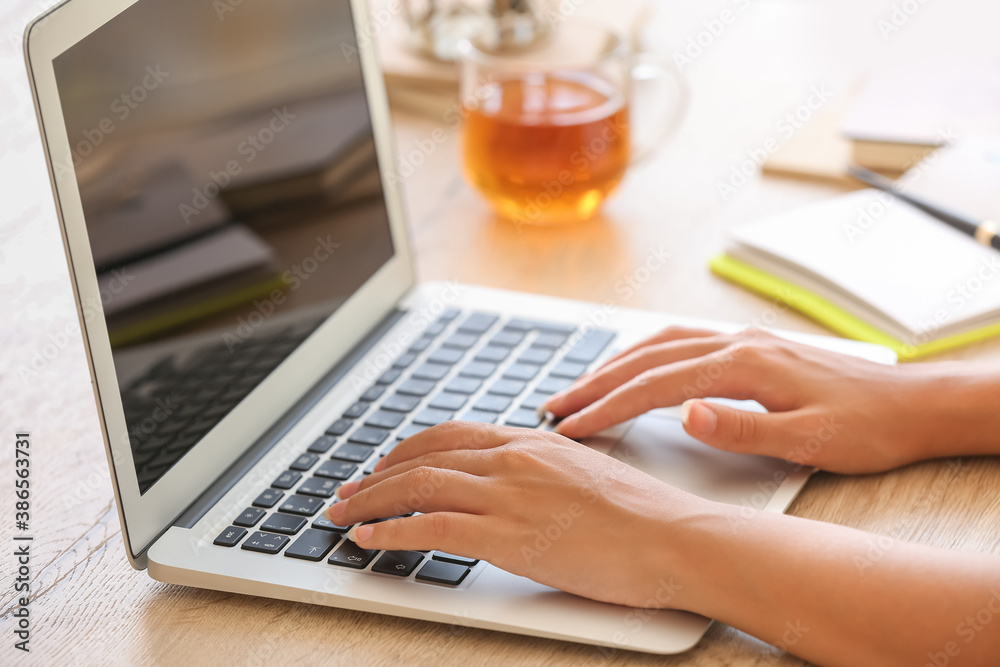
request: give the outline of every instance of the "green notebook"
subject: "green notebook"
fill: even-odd
[[[1000,254],[904,203],[872,190],[863,190],[734,229],[726,253],[710,260],[712,272],[768,297],[779,300],[846,337],[884,345],[894,350],[901,360],[913,360],[1000,335]]]

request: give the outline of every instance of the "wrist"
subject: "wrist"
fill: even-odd
[[[1000,413],[997,409],[997,391],[1000,387],[1000,375],[995,368],[977,368],[970,364],[941,362],[909,366],[904,400],[910,407],[900,416],[903,423],[908,425],[908,438],[914,443],[912,461],[949,457],[1000,453]]]

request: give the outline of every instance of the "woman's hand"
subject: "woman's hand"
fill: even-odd
[[[715,505],[671,487],[623,463],[554,433],[463,422],[448,422],[408,438],[382,460],[369,477],[342,485],[337,495],[344,499],[327,510],[332,522],[343,525],[418,512],[424,513],[356,528],[350,535],[364,549],[438,550],[484,560],[538,582],[593,599],[634,606],[675,606],[679,601],[669,583],[681,561],[676,525]]]
[[[946,364],[884,365],[799,344],[755,329],[732,334],[672,327],[623,352],[548,401],[546,408],[556,415],[566,417],[555,430],[576,440],[658,407],[684,405],[684,427],[691,436],[720,449],[773,456],[837,472],[856,473],[882,471],[920,459],[946,455],[934,438],[944,436],[932,423],[950,398],[948,391],[967,383],[962,374],[942,372]],[[753,413],[695,399],[708,397],[756,400],[769,410],[768,414]],[[959,413],[944,411],[950,418],[949,445],[962,428]]]

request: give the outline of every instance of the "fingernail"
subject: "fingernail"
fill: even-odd
[[[373,472],[379,472],[385,469],[386,465],[386,458],[384,457],[378,461],[373,469]]]
[[[340,485],[335,491],[334,496],[337,500],[345,500],[356,493],[360,484],[359,480],[358,481],[346,482]]]
[[[573,418],[568,418],[563,420],[556,425],[553,430],[556,433],[560,435],[565,435],[565,430],[567,425],[572,426],[573,422]]]
[[[374,525],[357,525],[348,530],[347,534],[347,538],[353,542],[358,543],[369,540],[374,532]]]
[[[707,435],[714,433],[717,425],[717,415],[707,402],[692,399],[685,402],[682,406],[682,420],[684,424],[692,432]]]
[[[327,510],[326,515],[331,521],[336,524],[338,519],[344,514],[348,501],[345,500],[332,504]]]

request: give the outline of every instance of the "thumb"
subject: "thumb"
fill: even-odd
[[[682,420],[686,433],[710,446],[725,450],[763,454],[765,440],[768,436],[769,415],[737,409],[701,400],[687,400],[682,407]]]

